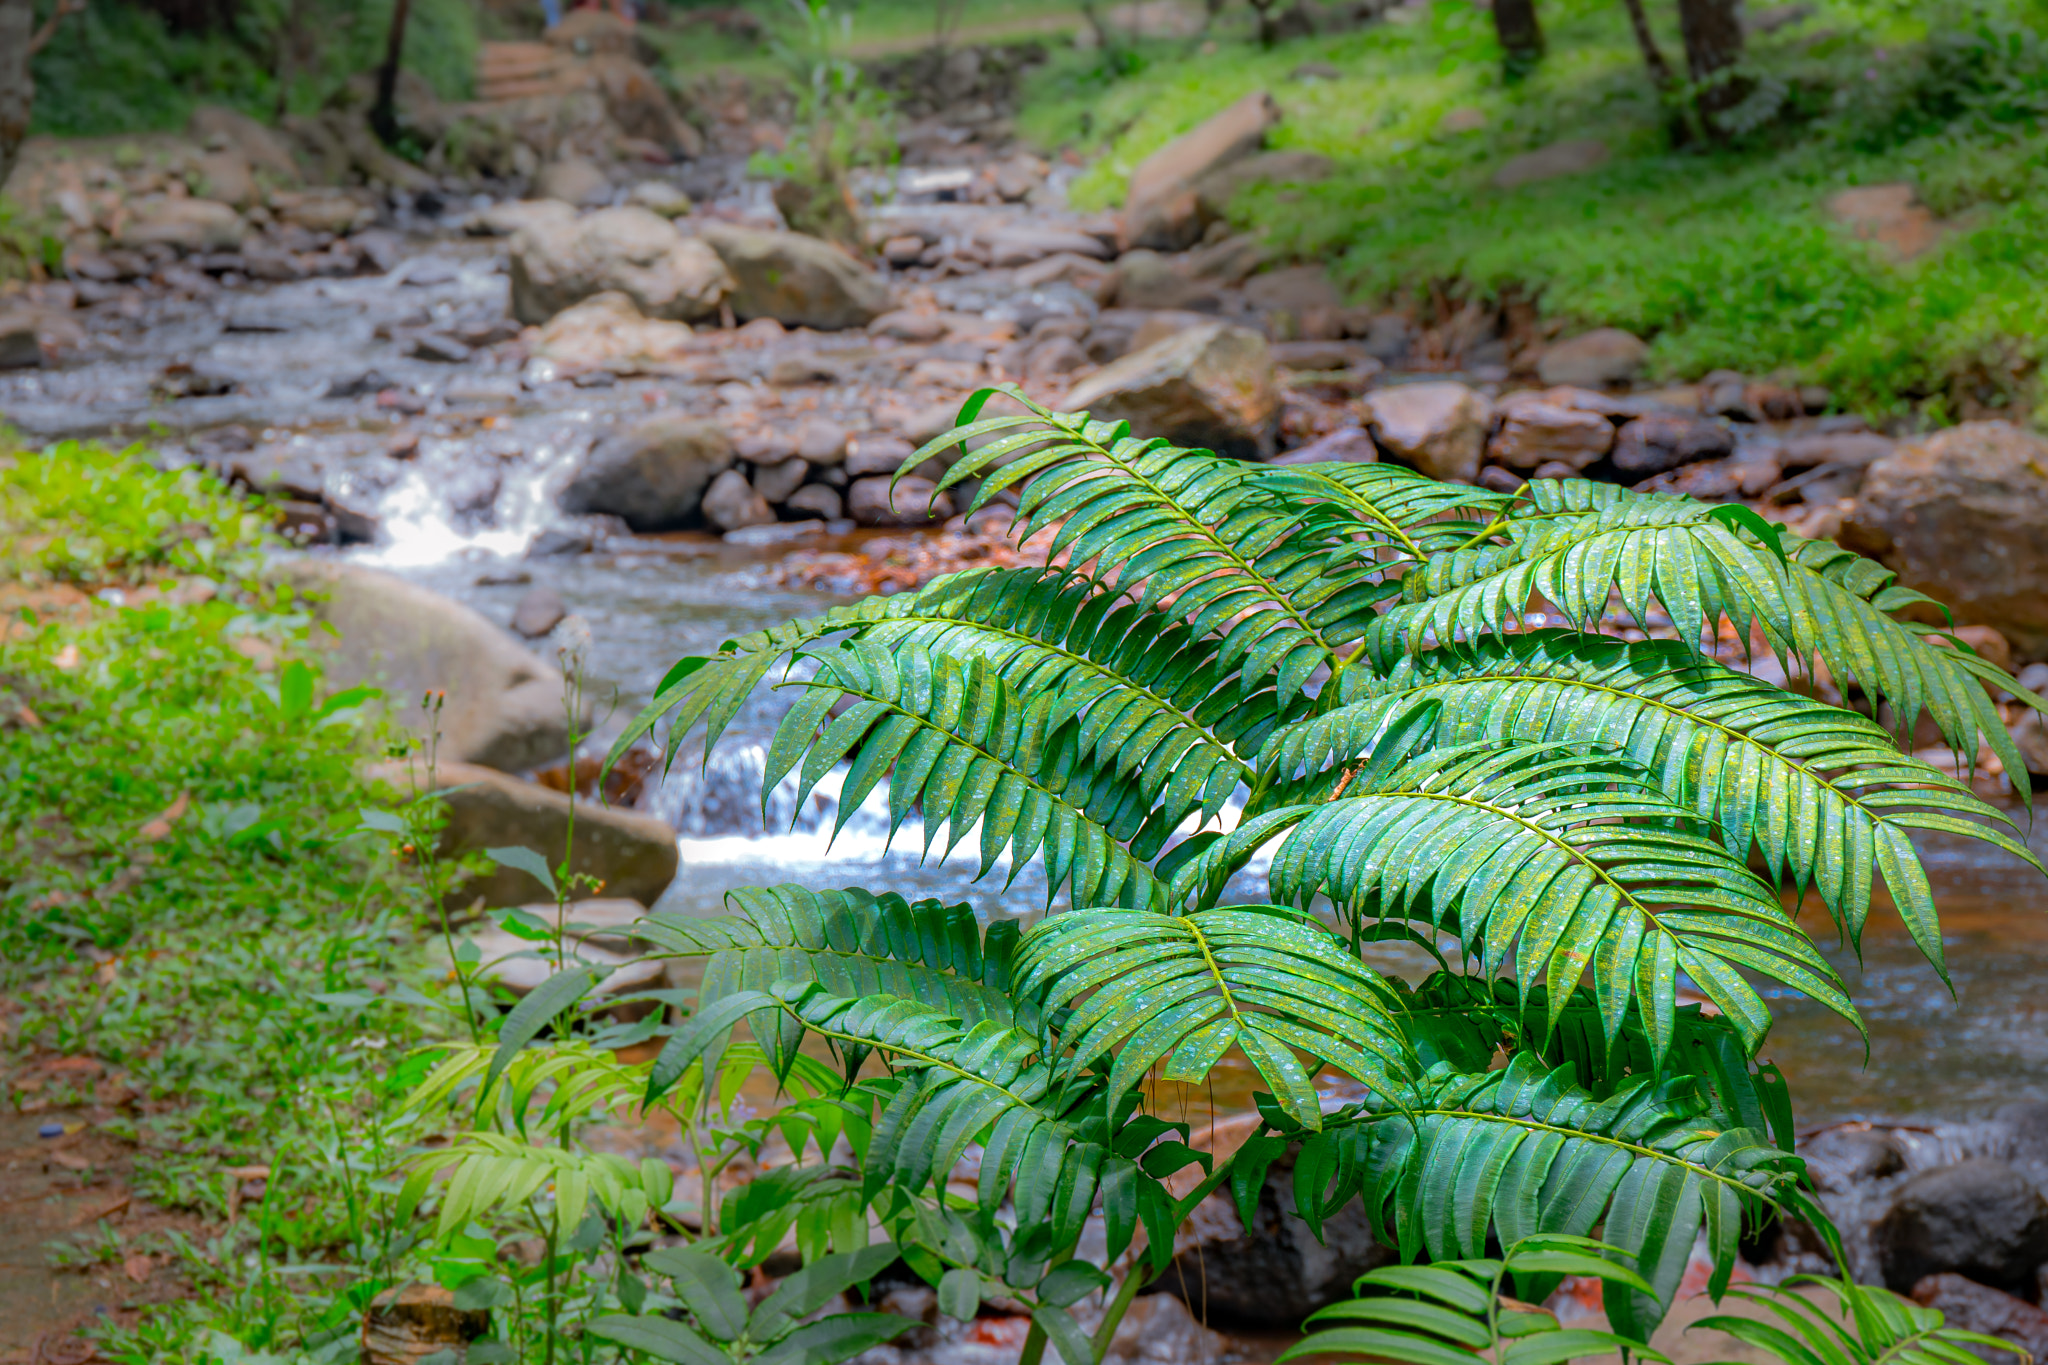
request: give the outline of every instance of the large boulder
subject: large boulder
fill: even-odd
[[[1270,93],[1261,91],[1249,95],[1147,156],[1131,174],[1124,207],[1123,234],[1126,246],[1178,252],[1199,241],[1207,225],[1198,182],[1220,169],[1256,154],[1263,146],[1266,133],[1282,116]]]
[[[369,774],[403,794],[431,790],[443,791],[448,816],[437,847],[444,858],[495,848],[526,848],[541,854],[551,867],[558,867],[570,832],[571,799],[567,794],[484,767],[442,760],[431,772],[419,762],[379,764]],[[579,798],[573,803],[574,835],[570,871],[599,879],[603,895],[651,904],[677,875],[678,857],[675,832],[661,820]],[[481,895],[486,907],[521,906],[547,891],[530,873],[495,865],[492,871],[464,884],[454,895],[464,905]]]
[[[1717,459],[1730,455],[1735,449],[1734,435],[1723,423],[1679,413],[1651,413],[1631,420],[1621,427],[1615,440],[1612,458],[1616,468],[1638,479],[1661,474],[1692,462]]]
[[[1948,605],[1962,621],[1996,627],[2011,643],[2020,660],[2048,659],[2048,488],[2048,440],[2003,422],[1968,423],[1900,448],[1868,466],[1858,500],[1841,528],[1844,545],[1875,556],[1900,574],[1901,582]]]
[[[135,201],[115,237],[121,247],[167,246],[185,254],[232,251],[240,247],[247,233],[246,224],[230,205],[214,200],[160,196]]]
[[[1370,430],[1379,449],[1388,456],[1437,479],[1471,482],[1477,478],[1493,409],[1486,397],[1455,381],[1432,381],[1380,389],[1365,398]]]
[[[599,206],[609,201],[613,189],[603,171],[592,160],[571,154],[564,156],[543,167],[536,178],[535,191],[538,197],[577,206]]]
[[[622,517],[635,532],[670,530],[693,524],[708,486],[735,463],[735,451],[727,432],[716,423],[670,415],[653,417],[601,439],[563,490],[558,501],[563,510],[574,513],[603,513]]]
[[[2037,1362],[2048,1358],[2048,1313],[2026,1301],[1952,1273],[1930,1276],[1913,1286],[1912,1297],[1919,1304],[1942,1313],[1946,1326],[1996,1337],[2031,1354]],[[1988,1360],[2016,1360],[2012,1353],[1974,1346],[1975,1353]]]
[[[883,473],[854,479],[847,491],[845,513],[859,525],[884,527],[917,526],[943,521],[954,515],[955,509],[950,493],[937,492],[935,481],[915,475],[907,475],[899,479]]]
[[[513,636],[472,609],[428,589],[381,572],[334,561],[305,559],[285,562],[278,572],[295,590],[315,596],[310,610],[337,633],[314,632],[314,642],[324,646],[326,678],[336,686],[367,684],[382,688],[397,718],[415,732],[424,732],[428,722],[419,701],[429,691],[446,693],[439,719],[439,753],[449,760],[515,772],[561,757],[568,749],[563,702],[565,683],[559,671],[530,652]]]
[[[1296,1213],[1294,1169],[1299,1149],[1291,1148],[1268,1169],[1249,1229],[1242,1222],[1232,1192],[1226,1188],[1200,1201],[1176,1234],[1174,1262],[1152,1286],[1187,1300],[1199,1316],[1241,1326],[1296,1330],[1305,1315],[1349,1295],[1357,1276],[1398,1259],[1397,1253],[1375,1242],[1363,1205],[1355,1199],[1324,1222],[1320,1239]],[[1241,1116],[1195,1132],[1195,1146],[1213,1151],[1219,1159],[1239,1145],[1256,1124],[1256,1116]]]
[[[1127,355],[1086,377],[1069,391],[1064,406],[1103,418],[1129,420],[1137,435],[1163,437],[1180,445],[1207,448],[1246,459],[1270,455],[1275,447],[1281,403],[1269,347],[1256,332],[1222,323],[1208,323],[1188,328]]]
[[[510,272],[513,315],[523,322],[537,324],[585,298],[610,290],[626,294],[645,317],[691,322],[714,314],[733,287],[733,280],[717,253],[701,241],[683,236],[672,223],[641,207],[620,207],[601,210],[580,219],[536,216],[512,236]]]
[[[888,289],[879,277],[841,249],[815,237],[784,231],[767,231],[714,224],[703,229],[702,239],[720,257],[734,282],[729,300],[735,314],[744,321],[767,316],[785,325],[831,330],[865,326],[889,307]]]
[[[1531,470],[1552,460],[1568,465],[1575,471],[1584,469],[1611,451],[1615,441],[1614,427],[1604,416],[1553,403],[1544,394],[1526,392],[1510,395],[1499,403],[1500,426],[1487,445],[1487,456],[1495,462],[1514,468]]]
[[[1890,1208],[1871,1231],[1886,1283],[1897,1291],[1910,1291],[1926,1276],[1954,1272],[1982,1284],[2009,1289],[2033,1284],[2036,1269],[2048,1260],[2048,1202],[2025,1176],[2006,1162],[1990,1158],[1976,1158],[1918,1173],[1898,1188]]]
[[[602,369],[618,373],[636,373],[676,364],[685,358],[693,334],[687,323],[645,318],[626,294],[609,290],[566,308],[542,326],[532,348],[532,356],[553,362],[561,373],[573,374]]]

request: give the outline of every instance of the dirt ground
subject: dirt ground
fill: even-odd
[[[101,1357],[77,1332],[102,1316],[132,1323],[144,1307],[174,1299],[186,1288],[161,1255],[142,1254],[136,1247],[160,1243],[158,1235],[176,1228],[192,1236],[202,1229],[196,1219],[156,1209],[130,1190],[133,1146],[99,1130],[113,1110],[41,1106],[34,1095],[51,1081],[66,1077],[63,1059],[47,1059],[10,1075],[4,1088],[12,1102],[0,1108],[0,1365],[79,1365]],[[102,1248],[89,1263],[60,1269],[52,1254],[67,1247],[73,1263],[90,1249]],[[118,1233],[128,1248],[118,1247],[111,1233]],[[39,1135],[50,1128],[62,1129],[55,1137]]]

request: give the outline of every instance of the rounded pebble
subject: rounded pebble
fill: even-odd
[[[38,1130],[38,1137],[46,1139],[61,1137],[64,1132],[63,1124],[51,1122],[42,1124]]]

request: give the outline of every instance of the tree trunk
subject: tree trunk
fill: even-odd
[[[33,82],[31,68],[31,41],[33,26],[32,0],[0,0],[0,188],[4,186],[14,166],[20,145],[27,135],[33,104]]]
[[[1734,71],[1744,56],[1744,36],[1741,18],[1741,0],[1680,0],[1679,10],[1689,78],[1699,91],[1696,102],[1710,136],[1724,136],[1715,116],[1740,103],[1749,93],[1750,83]]]
[[[392,15],[386,54],[378,73],[377,96],[370,117],[372,129],[387,146],[396,142],[399,132],[395,109],[395,92],[411,0],[396,0]]]
[[[1520,80],[1532,71],[1544,55],[1545,41],[1533,0],[1495,0],[1492,10],[1497,36],[1504,55],[1503,62],[1504,75],[1508,81]]]
[[[1673,82],[1673,74],[1650,28],[1641,0],[1623,0],[1635,39],[1653,83],[1660,92],[1668,90]]]

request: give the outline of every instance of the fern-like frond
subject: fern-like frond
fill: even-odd
[[[1260,467],[1255,476],[1281,499],[1301,505],[1328,500],[1349,509],[1366,528],[1361,543],[1387,551],[1386,563],[1421,563],[1432,555],[1454,550],[1482,536],[1514,504],[1514,497],[1473,486],[1441,482],[1399,464],[1326,463],[1309,465]],[[1474,512],[1484,520],[1470,520]]]
[[[1726,619],[1746,638],[1754,623],[1777,655],[1797,662],[1820,658],[1834,678],[1890,705],[1904,730],[1926,708],[1956,751],[1974,756],[1981,738],[2013,772],[2025,769],[1980,679],[1981,673],[1887,613],[1919,595],[1900,596],[1883,568],[1833,547],[1798,541],[1784,557],[1730,525],[1724,511],[1674,494],[1643,494],[1582,480],[1538,480],[1528,486],[1529,505],[1507,518],[1500,531],[1506,541],[1439,555],[1403,580],[1404,602],[1373,625],[1368,649],[1387,667],[1399,653],[1502,633],[1519,625],[1537,595],[1581,629],[1596,625],[1616,593],[1629,617],[1645,625],[1652,602],[1662,603],[1684,643],[1697,642],[1707,628]]]
[[[970,1142],[982,1143],[976,1209],[981,1228],[991,1231],[1006,1199],[1014,1210],[1017,1233],[1005,1273],[1013,1284],[1034,1284],[1053,1253],[1077,1240],[1099,1198],[1105,1218],[1110,1262],[1123,1254],[1141,1223],[1156,1246],[1172,1244],[1172,1197],[1137,1159],[1163,1125],[1151,1120],[1128,1124],[1132,1105],[1108,1106],[1100,1075],[1058,1076],[1042,1052],[1038,1038],[989,1021],[971,1027],[912,1001],[879,996],[849,1001],[813,985],[777,989],[784,1007],[850,1062],[877,1052],[888,1059],[892,1075],[861,1086],[879,1105],[863,1162],[863,1181],[870,1197],[887,1186],[910,1195],[944,1183]]]
[[[972,1024],[988,1020],[1035,1031],[1038,1011],[1009,990],[1019,927],[1015,921],[997,921],[983,930],[970,906],[929,899],[911,902],[891,892],[878,896],[859,888],[817,891],[786,883],[772,888],[745,887],[727,894],[728,915],[708,917],[660,912],[641,922],[639,932],[666,955],[708,958],[699,990],[699,1009],[741,991],[768,991],[778,984],[813,982],[840,996],[888,995],[911,999]],[[792,1057],[802,1030],[797,1022],[778,1010],[763,1010],[748,1022],[776,1058]]]
[[[1082,756],[1078,719],[1060,719],[1055,695],[1022,696],[983,658],[961,660],[912,648],[893,653],[871,640],[818,654],[818,676],[784,720],[770,746],[764,784],[771,787],[798,765],[799,802],[840,760],[852,760],[841,794],[842,816],[887,776],[892,837],[912,811],[921,809],[924,847],[928,853],[948,829],[947,852],[979,824],[982,876],[1008,849],[1015,869],[1042,853],[1049,897],[1069,883],[1074,904],[1160,905],[1164,892],[1142,860],[1157,852],[1178,821],[1146,800],[1144,784],[1093,765]],[[828,712],[849,697],[856,703],[834,718]]]
[[[1721,1285],[1735,1261],[1744,1212],[1774,1201],[1796,1182],[1804,1164],[1759,1133],[1700,1122],[1707,1105],[1694,1078],[1631,1081],[1600,1100],[1579,1086],[1569,1065],[1552,1071],[1524,1052],[1502,1070],[1471,1075],[1440,1066],[1409,1092],[1369,1101],[1365,1119],[1376,1141],[1364,1198],[1377,1227],[1392,1227],[1407,1260],[1426,1249],[1433,1260],[1483,1255],[1490,1231],[1505,1245],[1539,1232],[1585,1235],[1602,1225],[1602,1240],[1633,1256],[1637,1270],[1655,1287],[1655,1297],[1609,1284],[1606,1307],[1614,1329],[1643,1341],[1675,1294],[1696,1236],[1704,1226]]]
[[[1057,526],[1049,552],[1135,599],[1141,608],[1162,607],[1197,637],[1218,635],[1217,667],[1239,671],[1248,687],[1270,678],[1284,707],[1318,669],[1338,664],[1342,647],[1361,636],[1381,603],[1394,593],[1374,559],[1358,553],[1357,539],[1376,527],[1336,500],[1292,505],[1261,479],[1258,466],[1131,436],[1128,425],[1050,411],[1007,386],[1000,391],[1026,408],[1023,413],[971,420],[994,391],[982,391],[962,413],[969,423],[915,453],[905,467],[960,444],[966,451],[939,483],[942,489],[972,478],[983,480],[976,505],[1007,487],[1020,486],[1018,538]]]
[[[1321,893],[1357,915],[1419,920],[1456,935],[1486,976],[1512,965],[1525,991],[1542,984],[1559,1006],[1589,968],[1608,1038],[1616,1037],[1632,1000],[1641,1008],[1658,1058],[1671,1046],[1678,974],[1684,972],[1731,1021],[1753,1053],[1771,1023],[1765,1004],[1740,972],[1746,968],[1805,994],[1862,1027],[1835,971],[1761,881],[1717,842],[1698,815],[1666,798],[1639,765],[1607,746],[1492,742],[1431,751],[1379,776],[1352,782],[1333,772],[1308,802],[1250,814],[1240,828],[1175,875],[1175,888],[1193,885],[1287,831],[1271,862],[1270,885],[1275,901],[1304,905]]]
[[[1524,993],[1514,981],[1438,971],[1405,996],[1400,1020],[1403,1031],[1425,1067],[1445,1063],[1468,1074],[1486,1071],[1500,1051],[1533,1053],[1550,1069],[1570,1065],[1577,1080],[1594,1097],[1603,1099],[1633,1081],[1688,1074],[1701,1082],[1705,1117],[1716,1126],[1767,1132],[1785,1151],[1793,1149],[1793,1122],[1786,1080],[1774,1064],[1754,1064],[1734,1027],[1722,1016],[1706,1014],[1699,1004],[1681,1005],[1674,1013],[1673,1044],[1660,1069],[1638,1010],[1631,1007],[1618,1035],[1610,1041],[1602,1027],[1598,1001],[1588,986],[1578,986],[1556,1011],[1543,987]]]
[[[1264,764],[1294,774],[1353,760],[1346,747],[1378,721],[1388,699],[1439,701],[1438,742],[1455,745],[1497,739],[1609,743],[1644,767],[1667,797],[1713,823],[1729,853],[1744,859],[1755,849],[1773,877],[1815,890],[1849,940],[1858,945],[1871,906],[1873,870],[1882,873],[1893,902],[1924,953],[1946,977],[1933,894],[1910,837],[1917,828],[1984,840],[2038,867],[2010,818],[1943,770],[1901,753],[1889,734],[1869,719],[1736,671],[1673,642],[1630,643],[1566,631],[1545,630],[1430,651],[1403,659],[1386,678],[1347,674],[1343,709],[1276,731]]]
[[[1314,1073],[1325,1061],[1376,1088],[1416,1073],[1394,1013],[1398,996],[1321,925],[1280,907],[1234,906],[1177,917],[1152,913],[1095,911],[1049,917],[1025,935],[1017,960],[1017,990],[1024,998],[1049,1000],[1072,1010],[1059,1016],[1064,1055],[1058,1074],[1069,1077],[1114,1052],[1108,1087],[1114,1105],[1158,1064],[1162,1078],[1199,1084],[1232,1045],[1242,1049],[1293,1121],[1312,1130],[1321,1123]]]

